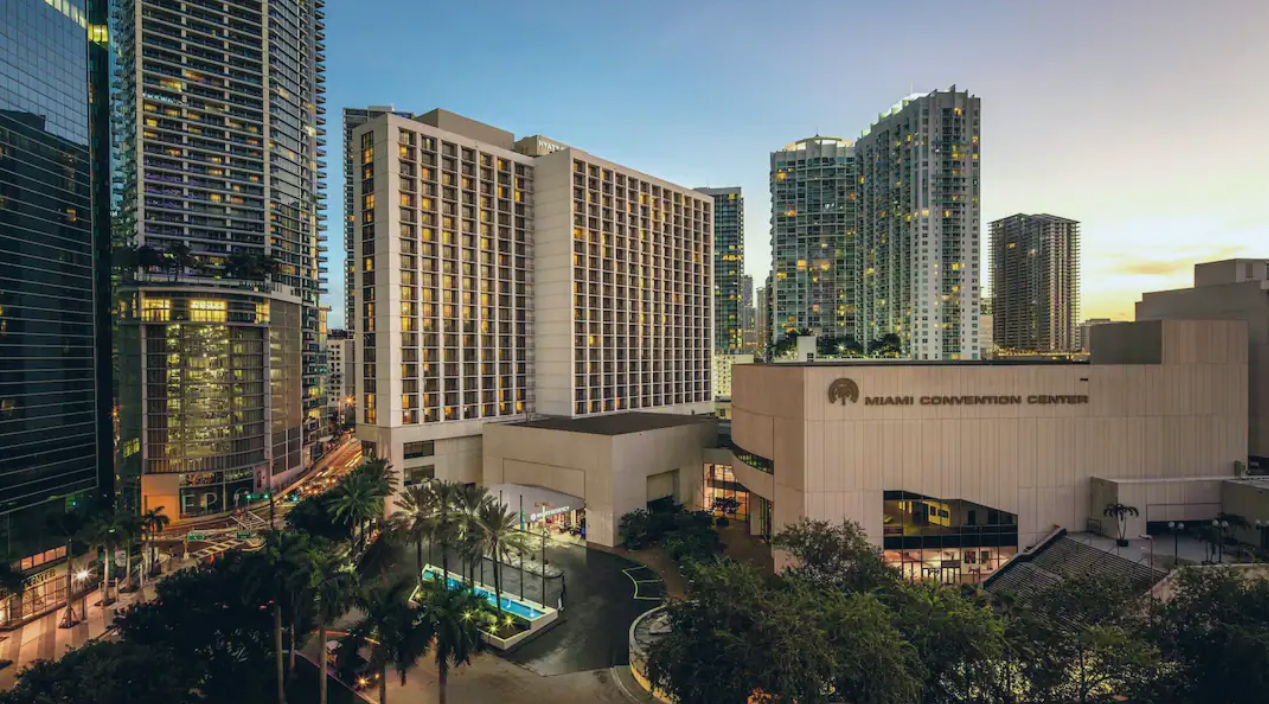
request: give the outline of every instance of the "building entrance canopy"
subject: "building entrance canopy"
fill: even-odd
[[[525,520],[531,523],[554,514],[585,509],[585,499],[546,488],[537,486],[506,483],[493,486],[488,488],[489,495],[495,498],[509,509],[522,512]]]

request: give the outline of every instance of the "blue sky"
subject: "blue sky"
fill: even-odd
[[[769,268],[768,152],[814,133],[852,138],[907,93],[957,85],[982,98],[983,223],[1017,212],[1048,212],[1082,221],[1084,316],[1130,318],[1140,292],[1189,285],[1194,261],[1241,256],[1269,257],[1269,41],[1269,3],[1258,0],[1082,0],[894,2],[843,0],[616,2],[602,0],[543,2],[376,0],[328,0],[327,85],[332,326],[342,325],[342,250],[339,118],[342,107],[388,104],[419,113],[439,106],[523,135],[537,133],[685,186],[741,185],[746,195],[746,269],[760,283]]]

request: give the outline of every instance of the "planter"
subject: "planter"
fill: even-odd
[[[1115,540],[1118,547],[1128,547],[1130,543],[1129,539],[1120,538]]]

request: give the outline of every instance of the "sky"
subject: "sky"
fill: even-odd
[[[742,186],[745,196],[746,270],[760,286],[770,268],[768,153],[816,133],[852,139],[906,94],[956,86],[982,98],[982,252],[987,252],[987,222],[1018,212],[1045,212],[1081,221],[1083,316],[1131,320],[1141,292],[1190,286],[1193,263],[1235,257],[1269,258],[1269,45],[1269,3],[1262,0],[957,0],[888,2],[849,0],[689,0],[496,2],[492,0],[327,0],[327,102],[331,325],[343,325],[340,113],[343,107],[391,104],[417,113],[441,107],[522,135],[538,134],[684,186]]]

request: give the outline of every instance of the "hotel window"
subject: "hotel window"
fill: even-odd
[[[151,322],[168,321],[171,319],[171,301],[167,299],[152,299],[146,298],[143,304],[142,315],[142,320]]]
[[[189,304],[190,320],[194,322],[225,322],[227,318],[227,305],[225,301],[217,300],[191,300]]]
[[[404,443],[403,448],[403,455],[404,459],[410,459],[434,456],[434,441],[418,441]]]

